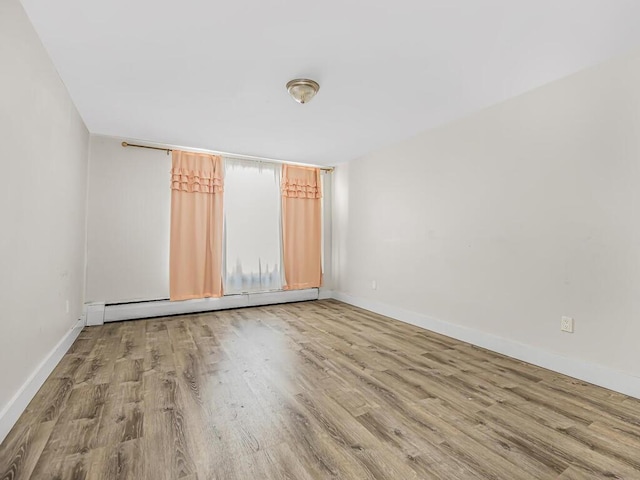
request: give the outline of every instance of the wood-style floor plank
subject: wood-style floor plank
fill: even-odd
[[[88,480],[135,479],[163,480],[328,479],[557,480],[640,479],[640,401],[614,392],[332,300],[125,322],[85,328],[0,447],[0,480]]]

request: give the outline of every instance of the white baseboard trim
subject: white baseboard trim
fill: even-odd
[[[421,314],[372,300],[357,297],[334,291],[333,298],[342,302],[447,336],[526,362],[581,380],[627,395],[640,399],[640,377],[635,376],[596,364],[564,356],[512,340],[463,326],[450,323]]]
[[[116,304],[93,304],[98,311],[102,305],[102,313],[97,313],[96,318],[101,317],[104,323],[109,322],[195,313],[228,309],[313,300],[318,300],[318,288],[309,289],[266,292],[232,295],[225,296],[218,298],[210,298],[179,301],[159,300]]]
[[[0,443],[2,442],[50,374],[54,369],[79,335],[84,326],[84,320],[80,319],[64,336],[37,367],[9,402],[0,412]]]

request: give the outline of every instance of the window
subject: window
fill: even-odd
[[[225,222],[225,294],[278,290],[282,289],[281,256],[281,226],[280,165],[230,159],[225,159],[225,183],[224,200]]]

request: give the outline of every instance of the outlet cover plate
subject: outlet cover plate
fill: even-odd
[[[561,331],[572,333],[574,332],[574,319],[571,317],[563,316],[561,319]]]

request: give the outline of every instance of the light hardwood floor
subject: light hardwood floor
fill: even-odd
[[[135,321],[85,328],[0,448],[0,480],[43,479],[225,479],[507,479],[640,479],[640,401],[334,301],[329,300],[168,318]]]

